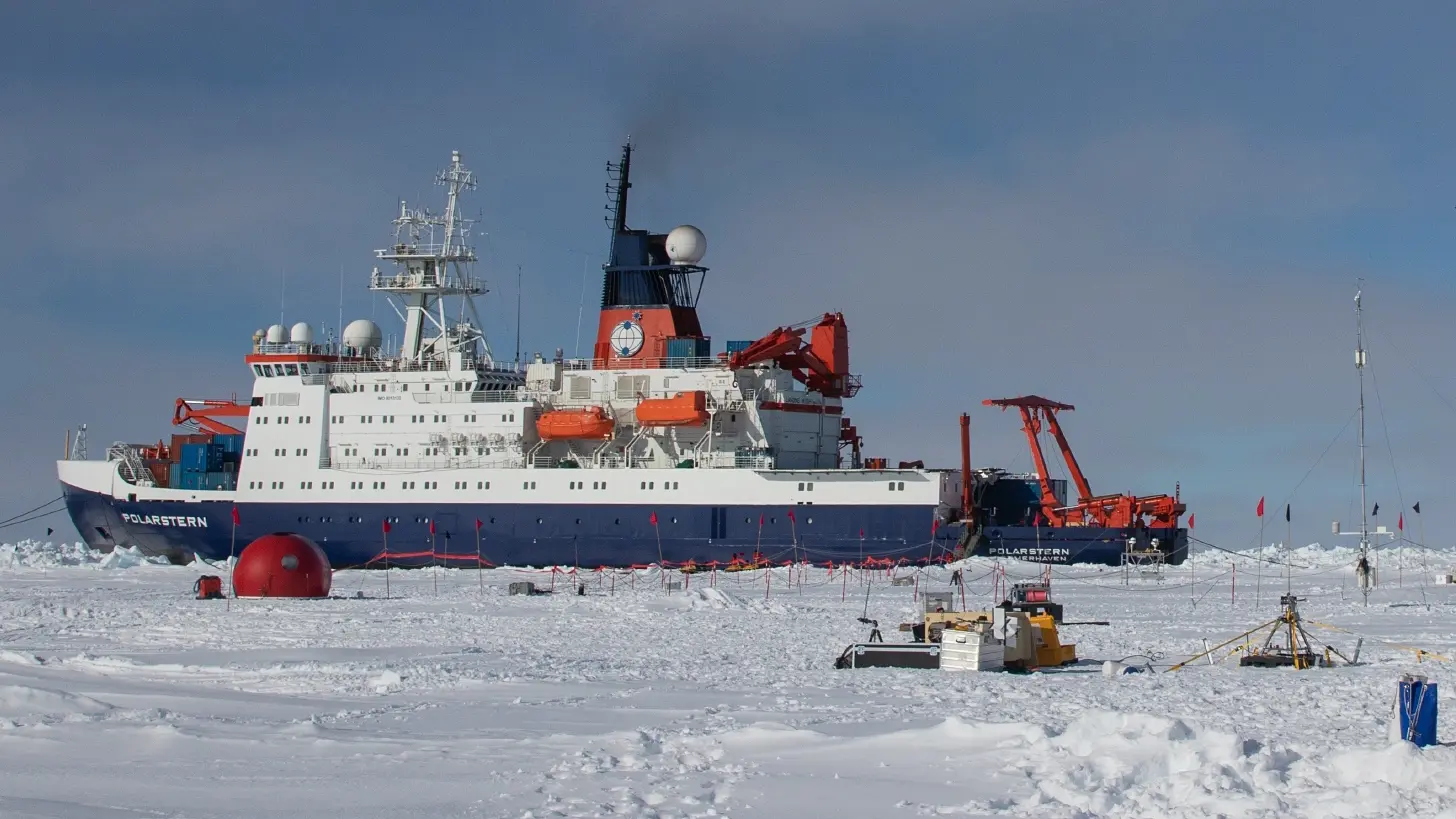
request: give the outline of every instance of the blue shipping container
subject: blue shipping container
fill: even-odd
[[[213,443],[221,447],[224,454],[238,455],[242,452],[244,435],[240,434],[233,435],[218,435],[214,437]]]
[[[198,443],[196,444],[185,444],[181,447],[179,462],[181,463],[183,472],[219,472],[223,458],[223,450],[222,445]]]
[[[1420,748],[1437,744],[1437,683],[1416,675],[1404,675],[1399,679],[1398,700],[1399,722],[1402,739],[1411,742]]]
[[[726,350],[730,355],[748,348],[754,342],[746,340],[731,340],[726,343]]]
[[[169,478],[168,485],[172,488],[180,488],[181,484],[182,468],[180,463],[174,462],[169,466]]]

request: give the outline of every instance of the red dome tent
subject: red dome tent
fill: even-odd
[[[327,597],[331,588],[332,572],[328,559],[320,547],[308,538],[292,533],[273,533],[256,539],[244,549],[232,574],[233,594],[238,597]]]

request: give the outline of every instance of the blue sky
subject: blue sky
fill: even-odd
[[[497,288],[485,310],[497,351],[512,352],[516,267],[522,268],[526,352],[575,346],[585,270],[588,340],[599,265],[606,248],[602,167],[630,131],[639,147],[631,222],[660,229],[692,221],[710,237],[703,321],[715,339],[748,338],[826,310],[844,310],[865,390],[850,406],[873,455],[953,464],[957,412],[971,409],[977,463],[1029,465],[1014,418],[980,407],[980,398],[1035,392],[1078,405],[1065,426],[1097,491],[1167,492],[1179,480],[1204,537],[1227,546],[1253,542],[1257,497],[1282,504],[1354,410],[1352,291],[1365,276],[1372,364],[1384,415],[1370,396],[1371,494],[1387,510],[1421,499],[1432,541],[1443,542],[1453,501],[1447,433],[1456,417],[1451,331],[1456,122],[1449,93],[1453,12],[1441,4],[1086,3],[581,3],[451,4],[56,2],[7,10],[8,46],[0,56],[0,215],[11,243],[1,320],[12,336],[11,390],[1,392],[0,518],[56,495],[53,464],[68,425],[90,423],[93,447],[166,435],[172,399],[248,392],[242,360],[252,330],[277,320],[283,278],[286,319],[336,324],[342,270],[346,319],[377,314],[363,284],[398,197],[435,199],[430,177],[457,148],[482,181],[471,205],[483,217],[485,270]],[[1331,518],[1350,519],[1355,446],[1349,431],[1297,490],[1296,540],[1326,539]]]

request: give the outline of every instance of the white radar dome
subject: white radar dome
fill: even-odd
[[[292,326],[290,333],[290,341],[294,344],[304,345],[311,344],[313,340],[313,333],[310,325],[304,322],[299,322]]]
[[[270,326],[267,330],[265,336],[266,343],[271,344],[282,344],[287,342],[287,329],[281,324],[276,324]]]
[[[342,333],[342,339],[345,346],[362,350],[373,350],[381,347],[382,335],[380,328],[372,321],[364,319],[359,319],[348,324]]]
[[[707,245],[706,238],[701,230],[691,225],[682,225],[675,228],[666,235],[665,248],[671,264],[694,265],[701,261],[705,254]]]

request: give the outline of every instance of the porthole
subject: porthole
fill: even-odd
[[[544,521],[541,517],[537,519],[537,524],[539,525],[544,523]]]

